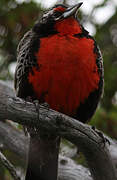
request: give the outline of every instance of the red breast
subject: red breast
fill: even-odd
[[[37,59],[40,69],[39,72],[34,66],[33,70],[33,74],[29,72],[29,81],[33,86],[33,87],[38,99],[43,102],[44,101],[49,104],[51,108],[69,115],[75,114],[77,108],[79,107],[80,103],[82,103],[88,98],[89,94],[98,88],[99,76],[97,67],[96,62],[96,55],[94,52],[94,41],[91,39],[85,37],[81,38],[74,37],[73,34],[79,33],[81,32],[81,28],[77,21],[69,18],[64,20],[64,22],[59,22],[55,26],[59,33],[51,36],[45,37],[40,39],[40,47],[38,51],[35,55]]]

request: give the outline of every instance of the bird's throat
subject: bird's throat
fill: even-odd
[[[78,21],[73,17],[68,17],[70,18],[67,18],[63,20],[59,21],[55,24],[55,28],[57,31],[58,32],[62,35],[68,35],[66,34],[72,35],[76,34],[81,33],[81,27]]]

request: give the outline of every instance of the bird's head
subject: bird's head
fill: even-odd
[[[79,3],[73,6],[68,6],[61,4],[59,4],[55,6],[47,12],[45,12],[39,21],[34,27],[34,31],[39,32],[43,34],[47,34],[49,35],[55,33],[63,33],[67,32],[66,33],[70,31],[74,31],[74,30],[78,32],[79,31],[80,31],[80,25],[79,25],[77,19],[76,21],[76,17],[78,10],[83,3]],[[77,25],[77,31],[76,29],[75,25],[76,27]],[[79,30],[78,27],[78,25],[79,26]]]

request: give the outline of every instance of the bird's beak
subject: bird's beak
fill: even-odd
[[[66,10],[62,15],[62,17],[63,19],[71,16],[76,14],[77,12],[77,11],[83,3],[82,1],[81,3],[79,3],[66,9]]]

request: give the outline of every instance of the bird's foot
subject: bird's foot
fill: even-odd
[[[25,104],[27,102],[33,103],[34,104],[38,117],[38,121],[39,119],[39,101],[38,100],[34,100],[31,96],[27,96],[25,100]],[[31,135],[32,134],[33,135],[34,133],[34,135],[38,134],[39,129],[38,131],[38,129],[34,127],[35,128],[23,126],[24,131],[25,135],[27,135],[29,131]]]
[[[27,96],[25,100],[26,101],[33,103],[35,106],[36,111],[38,115],[38,121],[39,119],[39,100],[34,100],[31,96]]]
[[[25,98],[25,102],[29,102],[33,103],[33,100],[31,96],[28,96]]]
[[[34,103],[33,102],[33,100],[31,96],[27,96],[24,100],[25,100],[25,104],[26,106],[26,102]],[[28,136],[28,127],[24,125],[23,128],[23,129],[25,136]]]
[[[35,106],[36,111],[38,114],[38,120],[39,118],[39,106],[40,108],[39,100],[34,100],[33,103]]]
[[[97,130],[94,125],[93,127],[92,125],[92,129],[101,137],[101,141],[100,144],[103,145],[104,148],[107,142],[108,144],[109,146],[110,144],[109,138],[108,140],[106,137],[105,138],[102,132]]]
[[[43,106],[48,110],[50,109],[50,107],[48,103],[46,102],[40,104]]]
[[[40,117],[38,116],[40,116],[39,111],[40,106],[39,101],[40,100],[34,100],[33,103],[35,105],[36,113],[37,111],[38,120],[38,122]],[[36,133],[38,133],[38,129],[36,128],[34,128]]]

